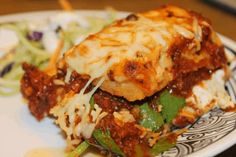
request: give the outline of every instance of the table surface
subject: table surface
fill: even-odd
[[[71,0],[72,5],[76,9],[103,9],[108,6],[112,6],[114,8],[118,10],[135,12],[148,10],[153,9],[161,5],[168,4],[172,4],[196,11],[209,18],[212,22],[214,29],[218,32],[236,41],[236,16],[225,11],[208,4],[201,0],[164,0],[166,1],[158,0]],[[60,5],[59,5],[57,0],[1,0],[0,11],[0,15],[9,14],[24,12],[46,10],[51,10],[60,9]],[[216,157],[230,157],[236,156],[236,144],[234,146],[218,155]]]

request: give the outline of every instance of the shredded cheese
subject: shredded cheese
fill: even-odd
[[[180,34],[186,38],[190,39],[194,38],[194,34],[190,31],[187,29],[183,27],[178,25],[175,25],[173,26],[176,31]]]
[[[119,112],[114,112],[113,115],[115,118],[115,119],[119,119],[117,120],[124,122],[122,123],[134,122],[135,120],[135,119],[131,113],[127,110],[122,110]]]
[[[99,115],[96,120],[96,124],[98,124],[100,120],[104,118],[104,117],[108,115],[108,113],[107,112],[103,112],[100,114]]]
[[[67,68],[67,72],[65,78],[64,82],[65,80],[65,83],[69,83],[72,72],[73,72],[71,68]]]
[[[100,78],[97,84],[90,92],[86,93],[84,92],[87,88],[92,82],[95,78],[90,78],[86,85],[81,89],[80,93],[76,94],[71,92],[67,94],[60,104],[54,107],[50,112],[57,118],[55,122],[64,130],[67,136],[67,140],[69,141],[73,138],[70,137],[79,137],[83,136],[85,138],[90,138],[95,127],[98,121],[97,120],[98,118],[102,119],[99,117],[101,113],[101,108],[99,108],[99,106],[95,104],[94,109],[92,112],[91,110],[89,101],[94,93],[104,81],[104,78]],[[92,121],[90,117],[90,116],[92,116]],[[79,122],[77,122],[77,121],[79,117]],[[103,112],[103,116],[104,118],[104,114]]]
[[[53,83],[56,85],[65,85],[65,82],[61,81],[63,80],[56,79],[52,81],[54,82]]]
[[[165,71],[170,67],[172,63],[168,58],[166,52],[171,45],[175,42],[176,37],[182,36],[182,37],[190,39],[196,39],[192,44],[194,47],[196,44],[199,50],[202,33],[199,25],[197,19],[195,19],[194,23],[183,24],[176,22],[171,22],[167,20],[163,21],[153,20],[140,14],[137,14],[138,19],[134,21],[124,20],[115,22],[101,31],[88,37],[78,45],[66,53],[64,58],[69,67],[80,74],[85,74],[95,78],[100,77],[105,77],[107,82],[109,81],[108,72],[110,70],[118,70],[118,74],[114,76],[114,82],[119,82],[123,83],[128,79],[113,65],[122,66],[123,61],[127,60],[134,61],[141,60],[142,63],[152,62],[155,67],[154,69],[158,75],[164,75]],[[158,58],[159,65],[155,59],[152,58]],[[170,73],[170,77],[172,77]]]
[[[92,119],[92,120],[94,123],[100,114],[102,110],[97,104],[94,104],[94,110],[91,111]]]
[[[175,34],[173,33],[169,33],[169,28],[172,32],[176,32],[176,28],[170,24],[166,22],[161,21],[157,22],[144,17],[140,16],[138,21],[126,21],[128,26],[120,27],[109,27],[100,32],[96,34],[91,38],[87,38],[82,42],[78,46],[66,53],[65,58],[66,63],[74,70],[78,73],[82,74],[86,74],[92,77],[98,77],[105,76],[107,71],[115,64],[123,60],[128,59],[133,59],[140,55],[145,59],[149,55],[153,54],[152,51],[166,51],[168,46],[173,38]],[[191,32],[184,28],[179,26],[180,31],[180,35],[189,36],[194,37]]]

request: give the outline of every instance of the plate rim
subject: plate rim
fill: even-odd
[[[219,154],[224,151],[228,149],[235,144],[236,144],[236,129],[235,129],[224,137],[213,143],[209,145],[203,149],[199,150],[188,155],[186,156],[189,157],[198,157],[204,154],[206,156],[214,156]],[[236,52],[236,42],[229,38],[224,35],[217,33],[219,36],[224,46],[226,46],[230,48],[235,52]],[[222,142],[224,145],[224,147],[222,147]]]
[[[218,154],[226,150],[235,144],[236,144],[236,129],[235,129],[224,137],[213,143],[202,149],[187,155],[189,157],[209,156],[213,156]],[[32,11],[28,12],[14,13],[10,14],[0,15],[0,24],[6,22],[10,22],[26,20],[31,20],[35,17],[37,17],[37,19],[44,19],[51,16],[61,12],[65,12],[62,10],[44,10],[42,11]],[[75,10],[76,13],[80,13],[83,16],[95,15],[94,13],[99,16],[105,16],[107,11],[103,10],[99,10],[91,9],[93,10],[88,9],[84,9],[82,10]],[[223,35],[218,33],[219,36],[223,44],[226,45],[231,48],[236,52],[236,42],[229,38]],[[122,17],[132,12],[122,11],[117,11],[118,15],[118,17],[120,16]],[[223,147],[222,145],[223,142]]]

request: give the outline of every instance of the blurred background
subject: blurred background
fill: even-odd
[[[173,4],[189,9],[199,12],[210,19],[212,22],[214,29],[218,32],[236,41],[236,0],[70,0],[70,1],[75,9],[103,9],[108,6],[111,6],[117,10],[134,12],[143,11],[156,8],[162,5],[167,4]],[[61,8],[57,0],[0,0],[1,5],[0,6],[0,15],[16,13],[23,12],[60,9]]]

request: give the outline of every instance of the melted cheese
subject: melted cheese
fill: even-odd
[[[102,110],[97,104],[94,104],[94,110],[91,111],[92,119],[93,122],[96,121],[96,120],[100,114]]]
[[[135,119],[131,113],[127,110],[123,110],[119,112],[114,112],[113,115],[115,118],[116,119],[125,123],[132,122],[136,121],[135,120]]]
[[[185,28],[181,26],[175,25],[174,26],[175,30],[184,37],[190,39],[194,37],[194,34]]]
[[[69,83],[72,72],[73,72],[71,68],[68,68],[67,71],[65,78],[64,82],[65,80],[65,83]]]
[[[174,37],[180,35],[187,38],[194,38],[193,30],[189,30],[183,26],[176,24],[173,25],[172,22],[166,21],[154,21],[143,16],[140,14],[137,21],[119,21],[108,27],[96,34],[89,37],[82,42],[79,45],[72,49],[66,54],[65,59],[69,66],[74,70],[81,74],[86,74],[92,77],[98,77],[105,76],[110,68],[115,64],[120,62],[126,59],[135,59],[137,56],[137,54],[141,54],[145,60],[145,56],[152,55],[155,50],[154,54],[158,54],[159,52],[166,51],[168,46],[170,46],[174,39]],[[192,23],[188,25],[192,29]]]
[[[172,7],[174,16],[170,17],[166,15],[169,12],[168,7],[161,10],[156,10],[144,13],[133,15],[134,19],[130,19],[128,18],[116,21],[99,32],[88,37],[78,45],[73,48],[64,55],[64,60],[69,67],[70,68],[80,74],[88,75],[93,78],[105,77],[105,80],[101,87],[101,89],[113,95],[119,96],[123,97],[129,101],[141,100],[148,96],[150,96],[164,88],[168,83],[174,79],[173,68],[174,61],[171,58],[170,52],[182,42],[182,39],[190,39],[187,49],[182,52],[191,60],[195,60],[197,58],[203,61],[203,57],[191,52],[201,50],[201,40],[202,33],[200,24],[202,20],[194,16],[189,16],[185,10],[180,9]],[[178,15],[180,10],[184,14],[179,16]]]
[[[195,108],[196,108],[203,112],[203,113],[207,112],[214,107],[217,106],[223,109],[230,107],[234,107],[234,103],[232,102],[230,97],[227,93],[224,87],[225,82],[224,78],[225,74],[223,70],[218,70],[213,74],[211,79],[207,80],[201,82],[201,84],[194,86],[192,92],[193,92],[193,96],[189,97],[186,101],[191,103],[194,104],[195,104]]]
[[[91,110],[89,101],[94,93],[101,85],[104,80],[104,78],[100,79],[97,84],[90,92],[86,93],[84,92],[87,88],[92,82],[95,78],[90,78],[90,79],[83,88],[78,94],[70,93],[67,94],[62,102],[58,105],[53,108],[50,112],[57,118],[56,122],[61,128],[63,130],[66,132],[68,140],[69,141],[71,140],[71,136],[75,137],[79,137],[83,136],[85,138],[90,138],[94,129],[96,125],[97,120],[100,114],[101,110],[96,104],[95,107],[96,110],[91,112],[92,120],[90,118],[90,112]],[[79,122],[75,122],[80,118]]]

